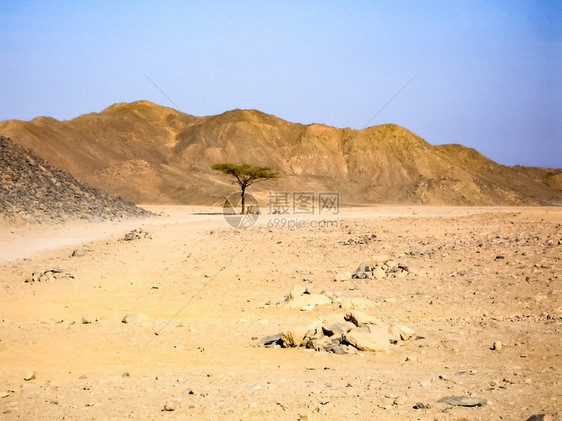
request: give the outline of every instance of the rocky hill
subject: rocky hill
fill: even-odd
[[[58,221],[77,218],[90,220],[111,219],[146,216],[150,213],[137,207],[132,203],[119,198],[112,197],[105,193],[84,184],[68,173],[58,169],[7,138],[0,136],[0,216],[11,221],[22,221],[43,222],[47,220]]]
[[[316,124],[305,125],[292,123],[256,110],[235,110],[212,116],[197,117],[145,101],[117,103],[98,113],[86,114],[68,121],[60,121],[44,116],[28,121],[8,120],[0,123],[0,134],[8,136],[36,154],[93,186],[138,203],[199,204],[218,204],[226,194],[236,190],[227,177],[210,170],[212,164],[224,162],[248,163],[273,167],[280,172],[280,179],[252,186],[252,192],[265,199],[267,190],[290,191],[339,191],[344,204],[383,203],[392,204],[473,205],[519,205],[562,204],[562,170],[499,165],[476,151],[459,145],[434,146],[402,127],[390,124],[375,126],[360,130],[337,128]]]

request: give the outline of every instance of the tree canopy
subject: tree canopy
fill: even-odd
[[[242,215],[245,213],[245,189],[257,181],[277,178],[278,174],[273,169],[266,167],[255,166],[248,164],[241,164],[222,163],[210,166],[214,170],[219,171],[232,176],[236,179],[241,188]]]
[[[218,164],[212,165],[212,169],[234,176],[241,186],[247,187],[256,181],[266,179],[273,179],[278,177],[277,173],[272,169],[268,167],[253,166],[248,164],[236,164],[224,163],[222,164]]]

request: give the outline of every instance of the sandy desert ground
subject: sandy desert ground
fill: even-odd
[[[561,302],[562,208],[369,207],[340,209],[340,214],[323,218],[335,223],[318,223],[319,217],[299,217],[300,227],[272,226],[275,215],[263,214],[253,228],[236,231],[212,208],[178,207],[148,207],[164,216],[132,221],[95,223],[76,222],[63,225],[1,225],[0,230],[0,418],[8,420],[55,419],[284,419],[525,420],[533,414],[548,413],[558,420],[562,413]],[[387,352],[359,352],[342,355],[299,348],[265,348],[257,345],[260,338],[340,312],[340,299],[361,296],[363,291],[377,304],[365,311],[384,320],[386,316],[415,330],[419,338],[397,343]],[[344,277],[375,255],[387,255],[410,268],[406,276],[352,281]],[[283,300],[297,284],[342,298],[308,311],[287,307]],[[437,401],[450,395],[486,398],[486,406],[459,407]],[[24,282],[32,273],[56,267],[71,275],[40,282]],[[149,234],[133,241],[123,241],[125,233],[138,228]],[[135,323],[121,323],[125,315],[142,313],[148,318]],[[74,249],[85,250],[85,256],[71,257]],[[504,344],[500,350],[491,349],[496,340]],[[428,407],[415,409],[418,402]]]

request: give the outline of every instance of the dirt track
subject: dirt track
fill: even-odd
[[[62,226],[0,226],[0,301],[0,412],[5,419],[157,419],[298,419],[300,415],[320,419],[525,419],[535,412],[561,416],[561,268],[562,210],[558,208],[483,208],[381,207],[345,209],[334,219],[338,226],[314,229],[305,217],[301,228],[268,227],[271,216],[263,214],[255,227],[241,232],[228,226],[220,215],[193,215],[217,210],[175,207],[163,209],[171,216],[126,222],[72,223]],[[305,324],[341,310],[336,303],[305,312],[279,305],[297,283],[308,287],[312,282],[316,288],[339,292],[345,297],[359,296],[362,289],[378,306],[367,311],[382,318],[382,312],[413,329],[426,339],[404,342],[387,353],[330,354],[302,349],[267,349],[256,346],[258,338],[281,331],[290,324]],[[351,272],[363,261],[382,253],[408,265],[411,273],[405,277],[376,280],[333,280]],[[58,266],[75,276],[46,282],[23,283],[33,271]],[[486,407],[453,407],[436,401],[447,395],[477,396],[488,400]],[[143,228],[151,237],[122,242],[123,235],[134,228]],[[122,317],[131,313],[146,313],[148,320],[135,324],[121,324]],[[377,237],[364,244],[343,245],[344,241],[360,239],[367,233]],[[73,248],[88,251],[84,257],[70,257]],[[498,339],[504,346],[499,352],[490,349]],[[417,401],[431,406],[427,409],[413,409]],[[31,372],[36,372],[35,380],[23,380]],[[175,411],[162,411],[167,402]],[[191,297],[209,283],[191,303]],[[81,324],[84,316],[94,323]]]

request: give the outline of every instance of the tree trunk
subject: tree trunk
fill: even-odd
[[[245,186],[242,186],[241,199],[241,214],[244,215],[245,213]]]

